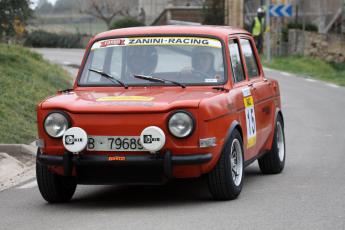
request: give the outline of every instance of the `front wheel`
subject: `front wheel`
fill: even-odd
[[[244,171],[243,144],[241,136],[238,130],[234,130],[226,144],[223,150],[220,158],[217,164],[213,170],[209,174],[208,179],[208,183],[209,189],[214,199],[219,200],[232,200],[236,198],[240,193],[242,189]]]
[[[276,121],[272,149],[267,153],[260,159],[258,161],[260,169],[264,174],[275,174],[280,173],[283,169],[285,165],[286,152],[285,143],[285,138],[284,131],[283,120],[281,116],[278,116]]]
[[[77,183],[75,177],[60,176],[49,171],[47,166],[43,165],[36,161],[36,176],[39,190],[43,198],[50,203],[61,203],[70,201],[75,192]]]

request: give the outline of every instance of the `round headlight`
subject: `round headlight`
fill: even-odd
[[[184,111],[174,113],[170,118],[168,122],[168,126],[170,133],[176,137],[181,138],[183,138],[189,136],[192,132],[194,128],[194,123],[193,119],[190,114]]]
[[[69,127],[69,122],[66,116],[61,113],[55,112],[51,113],[46,117],[46,118],[44,122],[44,128],[48,135],[54,138],[57,138],[62,137],[65,132]]]

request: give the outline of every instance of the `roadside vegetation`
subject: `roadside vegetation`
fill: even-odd
[[[288,57],[276,57],[272,59],[271,63],[267,63],[266,61],[263,61],[264,66],[270,68],[298,74],[305,76],[337,84],[345,87],[345,63],[330,63],[324,60],[312,57],[298,56],[290,56]]]
[[[32,32],[28,34],[25,40],[24,45],[30,47],[48,47],[69,48],[82,48],[82,42],[81,35],[77,34],[70,34],[66,33],[62,34],[52,33],[41,30],[37,30]]]
[[[114,29],[125,28],[132,27],[142,26],[146,25],[134,18],[128,17],[124,17],[124,18],[117,20],[111,25],[110,29]]]
[[[66,71],[55,65],[44,60],[41,55],[30,51],[29,49],[19,46],[0,44],[0,134],[0,143],[31,143],[36,137],[37,130],[36,125],[36,106],[39,101],[50,95],[54,94],[59,90],[71,87],[71,79]]]

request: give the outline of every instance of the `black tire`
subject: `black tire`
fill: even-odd
[[[208,184],[209,190],[215,200],[232,200],[237,198],[240,193],[242,189],[243,184],[244,168],[243,147],[243,143],[242,138],[238,130],[235,129],[227,141],[225,146],[222,151],[221,156],[217,164],[213,170],[209,173],[208,178]],[[241,166],[240,183],[236,185],[232,175],[232,164],[230,158],[231,149],[233,144],[238,142],[239,142],[241,159],[241,163],[237,162]]]
[[[265,174],[277,174],[281,172],[284,168],[285,164],[286,152],[285,145],[285,141],[284,126],[282,116],[278,115],[275,126],[274,136],[273,140],[272,149],[263,156],[262,158],[258,159],[259,166],[262,173]],[[284,153],[283,157],[279,155],[279,143],[277,134],[278,132],[281,127],[282,135],[283,145],[283,149]]]
[[[53,173],[49,171],[47,166],[43,165],[36,161],[36,176],[39,189],[42,196],[47,202],[52,203],[62,203],[70,201],[75,192],[77,184],[75,177],[71,177],[61,176]]]

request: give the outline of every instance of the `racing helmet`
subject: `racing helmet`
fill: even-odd
[[[157,65],[158,57],[157,51],[155,47],[151,46],[131,46],[127,47],[127,64],[129,72],[136,74],[149,74],[153,72]]]
[[[207,47],[195,47],[192,51],[192,68],[195,70],[197,70],[205,66],[200,66],[205,64],[205,59],[209,60],[209,70],[206,72],[215,72],[214,67],[215,57],[212,51]]]

